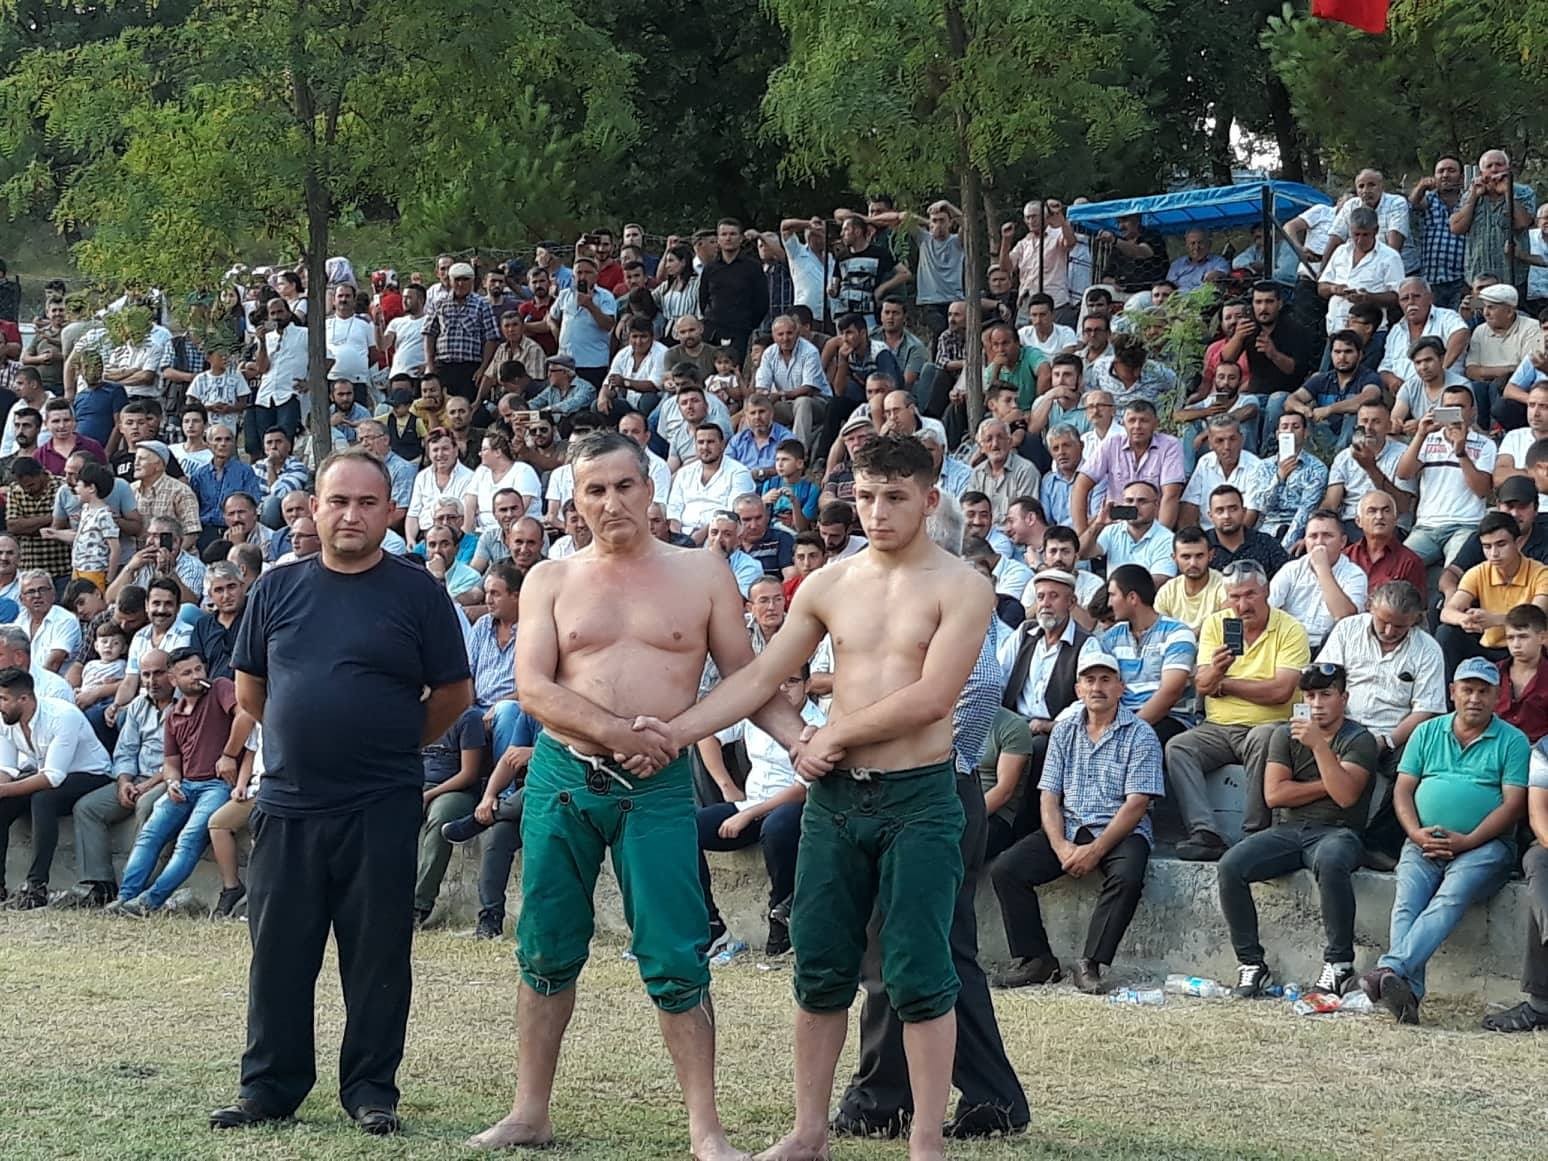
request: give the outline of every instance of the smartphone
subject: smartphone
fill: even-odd
[[[1113,505],[1110,510],[1111,518],[1116,521],[1130,521],[1138,518],[1138,507],[1131,505]]]
[[[1232,617],[1223,620],[1223,645],[1239,658],[1243,653],[1245,648],[1244,625],[1240,618]]]
[[[176,539],[173,534],[163,532],[156,535],[156,541],[159,548],[166,550],[173,550]]]
[[[1462,408],[1458,406],[1440,406],[1435,408],[1433,413],[1436,423],[1443,426],[1448,425],[1459,424],[1463,421]]]
[[[1296,703],[1292,708],[1292,716],[1293,720],[1305,720],[1309,721],[1311,717],[1311,710],[1309,705],[1304,702]]]
[[[1295,458],[1297,454],[1294,435],[1288,432],[1280,432],[1278,436],[1278,458],[1282,460]]]
[[[1350,442],[1350,447],[1363,449],[1367,442],[1367,437],[1363,431],[1357,431],[1352,436]]]
[[[540,417],[540,412],[532,410],[518,411],[512,413],[514,422],[530,425],[539,421]]]
[[[575,289],[578,294],[586,294],[591,292],[591,284],[586,280],[582,279],[575,280]]]
[[[1231,395],[1222,393],[1214,393],[1210,395],[1208,402],[1209,406],[1223,406],[1229,404],[1235,397]]]

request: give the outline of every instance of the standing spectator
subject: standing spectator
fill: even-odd
[[[1082,651],[1078,667],[1080,709],[1060,717],[1049,736],[1047,757],[1039,782],[1042,829],[1020,840],[991,864],[991,875],[1014,962],[993,981],[1001,988],[1055,982],[1063,975],[1044,929],[1035,887],[1067,875],[1077,878],[1101,870],[1103,888],[1089,926],[1083,954],[1076,962],[1074,982],[1081,992],[1103,992],[1102,970],[1111,964],[1140,900],[1153,836],[1148,812],[1153,799],[1163,795],[1162,749],[1152,728],[1122,704],[1124,686],[1117,659],[1093,645]]]
[[[1262,797],[1262,773],[1268,742],[1277,724],[1286,720],[1309,656],[1306,633],[1296,621],[1268,604],[1268,579],[1259,565],[1241,560],[1223,571],[1229,608],[1208,618],[1200,634],[1199,655],[1208,659],[1197,671],[1194,684],[1205,705],[1205,722],[1170,741],[1166,747],[1167,778],[1189,832],[1189,838],[1177,846],[1178,857],[1190,861],[1215,861],[1226,851],[1207,790],[1206,775],[1228,764],[1241,763],[1248,772],[1243,827],[1250,832],[1269,825]],[[1239,619],[1244,647],[1240,656],[1226,646],[1224,628],[1227,618]]]
[[[1420,272],[1434,290],[1437,303],[1454,311],[1460,300],[1465,284],[1465,241],[1450,230],[1450,219],[1457,209],[1462,195],[1463,168],[1460,159],[1451,155],[1444,155],[1436,161],[1432,175],[1418,179],[1408,199],[1419,241],[1421,258]]]
[[[260,381],[252,406],[245,419],[245,444],[250,458],[255,459],[262,453],[262,434],[274,426],[282,427],[293,441],[302,426],[302,394],[307,391],[308,361],[308,340],[306,324],[294,325],[297,321],[283,298],[269,300],[267,308],[268,323],[258,331],[257,357],[252,369]]]
[[[1450,688],[1456,712],[1423,722],[1413,733],[1399,763],[1394,809],[1407,837],[1399,860],[1388,950],[1359,982],[1370,999],[1388,1009],[1399,1023],[1417,1024],[1425,986],[1425,966],[1474,903],[1491,898],[1507,880],[1516,860],[1513,832],[1526,803],[1530,747],[1523,733],[1494,715],[1500,671],[1484,659],[1472,658],[1458,666]]]
[[[897,262],[888,246],[877,239],[875,227],[867,218],[848,210],[835,210],[835,217],[840,223],[840,236],[846,251],[836,264],[835,275],[828,292],[843,313],[864,315],[867,326],[876,321],[881,302],[891,291],[907,282],[913,276],[907,264]]]
[[[714,347],[730,345],[740,352],[746,352],[753,333],[769,313],[769,285],[763,266],[753,254],[745,251],[742,225],[734,219],[724,218],[717,223],[715,235],[716,251],[712,260],[706,262],[699,276],[700,311],[704,323],[707,343]]]
[[[1017,230],[1012,222],[1002,225],[997,263],[1000,269],[1012,275],[1023,305],[1033,294],[1047,294],[1054,301],[1056,321],[1070,326],[1078,315],[1069,289],[1069,255],[1078,240],[1060,201],[1050,199],[1028,202],[1022,207],[1027,233],[1012,245]]]
[[[1245,837],[1222,856],[1217,869],[1220,902],[1240,966],[1233,994],[1244,999],[1262,995],[1272,978],[1259,937],[1258,918],[1249,884],[1283,876],[1303,867],[1311,870],[1318,886],[1326,941],[1321,972],[1312,990],[1339,996],[1354,979],[1355,895],[1351,877],[1363,857],[1361,839],[1377,756],[1377,742],[1361,723],[1348,719],[1348,673],[1338,664],[1318,662],[1300,674],[1299,686],[1309,714],[1303,719],[1276,727],[1267,744],[1263,797],[1274,812],[1273,826]]]
[[[422,814],[422,745],[444,734],[472,701],[472,686],[457,617],[443,591],[419,566],[381,552],[390,508],[390,480],[383,465],[355,449],[330,456],[319,470],[314,510],[322,540],[321,554],[271,572],[254,588],[236,649],[238,703],[263,722],[265,768],[250,867],[249,921],[254,950],[249,989],[248,1034],[239,1100],[210,1114],[212,1128],[232,1128],[284,1119],[301,1103],[315,1080],[312,1003],[315,980],[330,927],[338,942],[348,1017],[341,1054],[341,1103],[364,1132],[378,1135],[399,1130],[396,1080],[410,1004],[415,842]],[[372,706],[373,728],[365,732],[339,730],[361,703]],[[353,673],[349,686],[328,679],[343,664]]]
[[[471,402],[477,398],[479,378],[488,368],[500,338],[493,311],[485,298],[474,292],[474,271],[470,264],[458,262],[450,268],[451,290],[430,306],[423,332],[425,374],[436,373],[448,395],[456,395]]]
[[[199,517],[203,530],[200,548],[224,534],[226,526],[223,511],[227,499],[238,493],[257,498],[263,491],[263,485],[252,466],[237,458],[235,436],[232,429],[222,424],[210,426],[208,434],[212,458],[210,463],[196,468],[189,474],[187,486],[193,490],[199,505]],[[147,511],[147,516],[156,514]]]
[[[912,231],[917,257],[917,286],[916,301],[923,311],[932,340],[947,330],[949,306],[964,297],[964,269],[965,249],[960,230],[962,215],[960,210],[948,200],[941,199],[927,207],[927,228],[920,228],[916,222]]]
[[[39,569],[48,577],[67,575],[69,567],[69,547],[64,542],[44,538],[41,532],[52,525],[56,492],[60,489],[60,481],[47,473],[35,459],[22,455],[11,462],[5,509],[7,531],[17,540],[19,547],[19,567],[24,570]]]
[[[1451,232],[1466,239],[1464,277],[1470,285],[1482,274],[1491,274],[1497,279],[1509,269],[1508,245],[1514,243],[1517,254],[1530,252],[1526,232],[1531,226],[1536,208],[1536,194],[1530,185],[1514,181],[1511,160],[1503,150],[1491,149],[1480,155],[1477,174],[1450,219]],[[1518,291],[1524,295],[1526,267],[1518,262]],[[1513,217],[1506,197],[1507,183],[1513,183]]]

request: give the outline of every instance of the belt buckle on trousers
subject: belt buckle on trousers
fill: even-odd
[[[601,756],[582,753],[572,746],[566,746],[569,753],[590,769],[585,778],[588,789],[593,793],[601,795],[610,792],[609,778],[631,792],[635,788],[632,783],[617,771]]]
[[[874,781],[885,773],[882,769],[865,767],[849,767],[842,772],[856,782],[869,783]]]

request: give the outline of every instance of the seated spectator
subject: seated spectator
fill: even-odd
[[[442,832],[442,826],[472,813],[478,801],[477,787],[484,768],[487,737],[483,711],[476,705],[467,708],[444,734],[423,748],[424,783],[423,790],[424,818],[420,833],[414,900],[415,926],[423,926],[433,910],[451,855],[451,845]]]
[[[1469,395],[1473,393],[1465,378],[1457,372],[1442,364],[1444,348],[1439,338],[1425,337],[1414,343],[1408,354],[1413,370],[1397,394],[1393,409],[1394,432],[1413,437],[1418,431],[1419,421],[1444,402],[1444,393],[1451,388],[1465,388]]]
[[[1196,526],[1184,526],[1175,534],[1173,542],[1173,558],[1178,574],[1159,588],[1154,605],[1158,613],[1183,623],[1197,636],[1208,617],[1225,606],[1226,598],[1224,582],[1221,574],[1210,567],[1211,547],[1206,534]]]
[[[1358,426],[1357,414],[1364,404],[1381,404],[1383,400],[1381,379],[1377,374],[1360,366],[1363,346],[1358,333],[1345,329],[1330,337],[1330,369],[1313,375],[1298,389],[1290,393],[1284,404],[1285,410],[1303,415],[1314,440],[1325,442],[1337,451],[1348,446]]]
[[[1416,728],[1400,760],[1394,808],[1407,836],[1398,865],[1388,950],[1360,980],[1367,997],[1389,1010],[1399,1023],[1417,1024],[1425,987],[1425,966],[1474,903],[1491,898],[1507,880],[1516,861],[1513,831],[1525,811],[1530,747],[1523,733],[1494,715],[1500,670],[1480,658],[1469,658],[1456,669],[1450,689],[1456,712],[1428,720]]]
[[[1397,509],[1392,497],[1386,492],[1373,490],[1366,493],[1359,502],[1357,519],[1362,538],[1344,547],[1343,556],[1359,569],[1365,578],[1368,591],[1392,581],[1405,581],[1413,585],[1423,599],[1427,592],[1427,571],[1423,563],[1414,552],[1398,541]]]
[[[1357,541],[1361,533],[1357,523],[1359,501],[1373,490],[1386,493],[1395,505],[1395,517],[1409,510],[1413,502],[1412,483],[1398,482],[1396,470],[1407,444],[1390,436],[1391,418],[1386,406],[1379,402],[1362,404],[1357,413],[1357,427],[1348,445],[1335,455],[1329,470],[1327,488],[1318,507],[1338,511],[1351,541]]]
[[[1522,556],[1540,563],[1548,563],[1548,517],[1541,514],[1537,505],[1538,495],[1535,484],[1524,477],[1510,477],[1496,486],[1497,511],[1513,517],[1520,531],[1516,541]],[[1467,571],[1484,562],[1485,556],[1481,544],[1481,533],[1476,527],[1440,575],[1439,586],[1442,596],[1448,598],[1456,591],[1462,577]]]
[[[191,628],[182,624],[178,619],[181,602],[181,591],[175,581],[165,577],[158,577],[147,587],[146,604],[148,623],[131,638],[125,677],[113,702],[104,715],[107,725],[116,727],[118,714],[139,692],[139,674],[140,660],[148,650],[157,649],[170,655],[187,645],[191,637]]]
[[[189,634],[189,644],[205,660],[207,677],[211,680],[222,677],[234,677],[231,660],[242,617],[246,610],[248,588],[237,566],[229,562],[218,562],[208,567],[208,609],[194,621]],[[302,517],[295,529],[295,551],[298,556],[307,554],[302,550],[321,551],[315,528],[310,529],[312,541],[308,542],[304,525],[310,521]]]
[[[481,798],[471,814],[444,824],[440,834],[450,843],[463,843],[489,830],[482,852],[478,883],[479,911],[474,936],[479,939],[498,939],[503,932],[507,894],[512,864],[522,842],[520,828],[525,777],[539,727],[534,719],[520,711],[505,723],[503,732],[497,724],[495,746],[498,756]]]
[[[592,538],[591,530],[582,517],[572,499],[566,499],[563,506],[563,524],[564,534],[553,542],[548,553],[549,559],[564,559],[590,545]],[[690,541],[686,544],[680,544],[681,547],[698,547]]]
[[[1208,501],[1218,487],[1230,484],[1241,493],[1245,507],[1244,521],[1248,527],[1256,526],[1273,482],[1273,467],[1250,452],[1243,450],[1244,432],[1239,422],[1231,415],[1216,415],[1208,421],[1207,434],[1210,451],[1198,460],[1181,497],[1179,518],[1183,526],[1214,527],[1208,509]]]
[[[1154,404],[1145,399],[1134,399],[1124,409],[1122,433],[1111,436],[1084,460],[1071,494],[1071,513],[1077,533],[1085,530],[1092,491],[1105,484],[1109,495],[1121,495],[1131,480],[1142,479],[1159,489],[1161,501],[1157,519],[1169,528],[1176,526],[1185,477],[1182,466],[1181,444],[1176,437],[1157,431],[1158,421]]]
[[[208,842],[208,819],[227,801],[238,774],[238,760],[254,722],[237,704],[235,685],[230,677],[207,681],[204,661],[194,650],[183,647],[169,657],[172,680],[179,697],[166,717],[163,779],[166,789],[138,834],[123,872],[118,898],[106,910],[119,915],[142,917],[160,910],[174,892],[192,874]],[[160,874],[155,873],[162,851],[170,842],[174,850]]]
[[[762,499],[755,492],[741,494],[733,501],[732,508],[740,520],[738,547],[756,561],[764,574],[783,580],[793,575],[794,535],[782,529],[770,527],[768,511]]]
[[[746,468],[725,456],[725,435],[717,424],[707,421],[699,424],[695,431],[696,461],[684,464],[674,475],[667,510],[673,531],[689,536],[701,546],[705,543],[710,516],[716,511],[727,510],[737,495],[757,491]]]
[[[1339,997],[1354,980],[1355,895],[1351,877],[1363,855],[1361,839],[1378,751],[1374,737],[1359,723],[1348,718],[1348,673],[1338,664],[1319,662],[1306,669],[1298,680],[1307,714],[1272,730],[1266,753],[1264,797],[1274,814],[1271,827],[1246,836],[1222,856],[1217,869],[1220,902],[1240,968],[1233,995],[1243,999],[1262,995],[1272,979],[1262,945],[1250,884],[1309,868],[1318,885],[1325,938],[1322,969],[1312,989]]]
[[[80,623],[72,612],[54,602],[55,588],[51,577],[41,569],[25,568],[18,573],[18,592],[21,610],[12,624],[26,631],[30,640],[34,667],[58,674],[80,643]]]
[[[212,424],[207,431],[212,458],[210,463],[195,467],[188,475],[187,486],[192,489],[198,503],[199,519],[203,529],[200,542],[202,546],[224,534],[229,524],[227,513],[232,498],[243,494],[256,506],[255,498],[263,492],[263,484],[251,466],[237,458],[233,428],[225,424]],[[361,408],[357,419],[370,418]],[[148,507],[142,494],[141,507]],[[335,381],[335,391],[342,381]]]
[[[1278,539],[1248,525],[1244,497],[1239,489],[1229,484],[1221,484],[1209,496],[1210,528],[1204,532],[1211,549],[1210,566],[1221,573],[1232,563],[1245,560],[1258,564],[1267,576],[1272,577],[1289,559],[1287,551]]]
[[[1038,497],[1023,497],[1012,501],[1012,513],[1020,500],[1038,500],[1046,521],[1074,527],[1070,517],[1070,503],[1073,485],[1077,477],[1083,447],[1080,434],[1074,426],[1068,423],[1061,423],[1049,429],[1044,439],[1050,459],[1050,469],[1042,475]]]
[[[1468,346],[1463,369],[1467,378],[1488,402],[1483,411],[1489,422],[1508,430],[1521,427],[1526,423],[1526,393],[1512,383],[1512,378],[1522,362],[1541,351],[1541,337],[1537,321],[1518,311],[1518,291],[1512,286],[1500,284],[1486,287],[1479,296],[1482,306],[1483,322],[1474,329]]]
[[[1099,635],[1103,650],[1118,660],[1123,681],[1123,705],[1155,730],[1162,745],[1195,724],[1192,676],[1197,666],[1197,637],[1184,623],[1158,614],[1155,608],[1156,589],[1153,576],[1141,565],[1125,564],[1111,571],[1107,584],[1107,597],[1114,624]]]
[[[1137,479],[1124,489],[1122,505],[1134,511],[1132,517],[1125,513],[1122,521],[1114,522],[1112,502],[1105,502],[1097,517],[1089,524],[1080,538],[1081,559],[1104,558],[1108,572],[1128,564],[1136,564],[1146,568],[1158,586],[1176,575],[1176,566],[1172,559],[1173,531],[1155,520],[1160,499],[1157,489],[1147,481]]]
[[[1018,561],[1017,547],[994,519],[992,505],[988,496],[978,491],[970,490],[962,493],[959,499],[966,535],[982,538],[997,552],[1009,560]]]
[[[741,536],[741,520],[735,511],[721,510],[713,513],[706,526],[707,531],[704,548],[718,553],[725,558],[744,600],[749,597],[751,585],[765,576],[764,568],[758,560],[738,546]]]
[[[32,674],[14,666],[0,669],[0,876],[3,872],[11,825],[25,814],[30,816],[33,855],[24,884],[10,903],[14,910],[31,910],[48,905],[48,884],[58,840],[59,821],[86,795],[109,783],[110,759],[82,712],[66,699],[36,696]],[[0,878],[0,900],[9,897]]]
[[[789,950],[788,915],[795,884],[795,859],[807,783],[797,776],[785,749],[750,721],[741,724],[740,733],[747,750],[749,771],[744,788],[717,778],[726,801],[698,808],[699,875],[710,920],[709,938],[711,955],[730,943],[730,933],[713,900],[709,870],[703,851],[739,850],[755,844],[761,845],[770,882],[768,925],[765,953],[773,957]],[[821,726],[826,717],[808,692],[810,669],[804,666],[802,672],[786,680],[780,689],[809,724]]]
[[[1521,730],[1534,745],[1548,733],[1548,666],[1543,665],[1545,635],[1548,631],[1548,615],[1536,604],[1523,604],[1511,609],[1506,615],[1504,624],[1507,658],[1498,662],[1500,681],[1499,698],[1494,711],[1498,717]]]
[[[85,663],[82,670],[80,687],[75,696],[76,706],[84,711],[104,700],[112,700],[126,672],[128,643],[128,636],[121,625],[110,618],[98,624],[95,634],[96,658]]]
[[[827,563],[827,551],[821,536],[816,531],[806,531],[796,534],[793,552],[793,575],[783,582],[783,590],[787,606],[804,580]]]
[[[1524,857],[1525,889],[1528,897],[1525,901],[1525,959],[1522,978],[1523,1002],[1507,1010],[1491,1013],[1482,1020],[1483,1030],[1505,1033],[1534,1031],[1548,1026],[1548,940],[1545,935],[1548,925],[1545,915],[1545,890],[1548,886],[1548,809],[1548,758],[1540,744],[1532,748],[1527,796],[1527,815],[1534,842]]]
[[[1319,648],[1335,623],[1364,611],[1368,586],[1367,574],[1342,554],[1346,543],[1342,525],[1336,514],[1327,510],[1317,510],[1307,522],[1304,539],[1305,552],[1276,573],[1270,585],[1270,605],[1288,614],[1303,626],[1313,650]]]
[[[468,565],[458,559],[460,536],[449,524],[438,522],[427,533],[425,538],[426,566],[431,575],[444,584],[447,592],[454,602],[465,607],[482,606],[484,599],[482,578]]]
[[[1178,857],[1191,861],[1217,861],[1228,846],[1218,831],[1206,781],[1208,774],[1230,764],[1241,763],[1247,770],[1243,830],[1264,830],[1269,821],[1262,796],[1262,775],[1268,742],[1278,724],[1287,720],[1309,652],[1305,630],[1292,618],[1268,604],[1268,580],[1260,566],[1250,561],[1238,561],[1223,571],[1229,607],[1206,620],[1199,639],[1200,664],[1194,684],[1205,705],[1205,722],[1172,739],[1166,746],[1167,782],[1177,800],[1190,837],[1177,846]],[[1244,649],[1239,656],[1225,644],[1225,626],[1228,619],[1239,620]]]
[[[1494,482],[1497,488],[1512,475],[1530,476],[1526,458],[1533,444],[1548,437],[1548,378],[1534,384],[1525,395],[1525,425],[1507,431],[1500,444],[1493,473]],[[1539,507],[1548,509],[1548,495],[1540,499]]]
[[[1282,451],[1294,451],[1291,455],[1280,454],[1274,462],[1258,528],[1263,533],[1278,540],[1288,553],[1295,554],[1301,546],[1307,520],[1315,510],[1326,489],[1328,474],[1326,466],[1306,449],[1307,427],[1305,416],[1290,412],[1280,418],[1278,428]]]
[[[1504,647],[1506,614],[1518,605],[1530,603],[1548,611],[1548,566],[1523,557],[1517,540],[1519,525],[1514,517],[1501,511],[1486,514],[1478,530],[1486,561],[1468,570],[1442,608],[1437,639],[1446,658],[1448,672],[1454,672],[1463,658],[1482,657],[1495,664],[1508,656]]]
[[[996,615],[1005,626],[1013,629],[1018,627],[1028,618],[1021,594],[1013,595],[1011,591],[1019,586],[1022,594],[1032,585],[1032,571],[1020,563],[1001,556],[981,537],[968,535],[962,541],[960,554],[963,560],[975,567],[995,586]]]
[[[1365,846],[1379,857],[1368,862],[1394,864],[1403,836],[1392,809],[1392,792],[1399,758],[1411,734],[1420,723],[1446,711],[1446,670],[1440,646],[1421,626],[1426,612],[1422,595],[1412,584],[1400,580],[1387,582],[1369,591],[1369,612],[1336,622],[1318,656],[1319,661],[1340,665],[1348,673],[1349,715],[1368,729],[1377,742],[1378,752]]]
[[[122,570],[106,587],[104,595],[108,601],[115,601],[124,588],[132,585],[144,589],[158,576],[170,577],[178,583],[185,603],[199,604],[203,599],[206,567],[197,555],[183,548],[181,532],[177,520],[169,516],[156,516],[148,522],[142,547],[127,557]]]
[[[1027,719],[1002,706],[997,709],[975,770],[984,795],[986,818],[985,863],[990,862],[1015,841],[1017,813],[1031,807],[1023,801],[1025,794],[1023,787],[1032,751],[1032,737]]]
[[[1078,666],[1080,708],[1059,717],[1048,738],[1047,757],[1038,782],[1042,829],[1023,838],[996,858],[989,871],[1004,921],[1012,963],[992,981],[1002,988],[1057,982],[1063,976],[1042,921],[1035,887],[1067,875],[1080,878],[1100,869],[1104,885],[1089,925],[1085,948],[1074,969],[1074,985],[1083,992],[1105,991],[1102,972],[1112,961],[1140,900],[1151,847],[1150,803],[1164,794],[1161,747],[1152,728],[1122,704],[1124,685],[1117,660],[1093,644],[1082,650]]]
[[[1441,394],[1444,406],[1460,408],[1462,422],[1439,426],[1432,411],[1418,421],[1413,439],[1397,464],[1398,481],[1417,481],[1418,499],[1415,524],[1405,543],[1428,565],[1455,557],[1486,511],[1486,498],[1493,487],[1492,474],[1496,457],[1495,443],[1473,427],[1475,411],[1472,392],[1465,386],[1447,386]]]
[[[207,826],[212,857],[220,873],[222,888],[211,913],[211,918],[225,918],[231,916],[237,906],[246,896],[246,887],[240,878],[236,835],[249,825],[263,771],[261,740],[262,725],[255,723],[245,745],[236,780],[228,800],[210,816]]]

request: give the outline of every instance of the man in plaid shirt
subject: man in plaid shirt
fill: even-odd
[[[478,381],[488,366],[499,343],[499,333],[493,312],[487,300],[473,291],[474,274],[472,265],[457,262],[450,269],[451,292],[439,298],[429,310],[423,333],[426,359],[425,375],[436,374],[448,393],[458,395],[471,402],[476,398]]]

